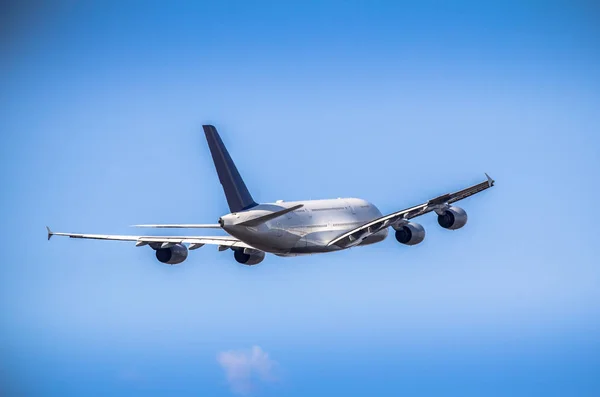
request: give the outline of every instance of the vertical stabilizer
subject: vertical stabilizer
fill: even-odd
[[[203,125],[204,130],[214,163],[220,182],[222,186],[231,212],[237,212],[257,205],[248,190],[235,165],[221,139],[215,127],[211,125]]]

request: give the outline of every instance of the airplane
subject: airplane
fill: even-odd
[[[453,193],[444,194],[417,205],[384,216],[373,203],[357,198],[346,198],[294,201],[282,201],[260,204],[253,199],[214,125],[203,125],[210,152],[231,213],[221,216],[216,224],[156,224],[134,225],[143,228],[181,228],[218,229],[226,231],[227,236],[170,236],[82,234],[53,232],[47,226],[48,240],[53,236],[66,236],[72,238],[127,241],[135,242],[136,247],[148,245],[154,250],[158,262],[171,265],[179,264],[186,260],[190,250],[195,250],[205,245],[217,245],[219,251],[233,250],[236,262],[245,265],[256,265],[263,261],[267,253],[285,257],[332,252],[382,242],[388,235],[388,227],[392,228],[399,243],[410,246],[421,243],[425,237],[425,229],[413,219],[433,211],[437,214],[438,223],[443,229],[454,230],[464,227],[468,219],[465,210],[452,204],[494,186],[495,181],[486,174],[486,180]]]

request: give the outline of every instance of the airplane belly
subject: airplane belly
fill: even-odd
[[[224,229],[233,236],[254,247],[263,251],[280,255],[289,255],[331,252],[343,249],[336,245],[327,246],[329,242],[345,232],[353,229],[381,215],[380,211],[373,205],[363,200],[351,199],[354,201],[325,200],[311,206],[306,204],[304,210],[282,216],[255,227],[237,225],[225,226]],[[383,230],[370,236],[359,244],[366,245],[381,241],[387,237],[387,230]],[[323,206],[331,207],[324,211]]]

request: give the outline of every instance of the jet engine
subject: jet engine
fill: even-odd
[[[424,240],[425,236],[425,231],[422,225],[416,223],[410,222],[393,228],[396,230],[395,235],[397,241],[403,244],[408,245],[415,245],[420,243]]]
[[[453,206],[445,210],[443,214],[441,215],[438,214],[438,222],[440,226],[447,229],[454,230],[458,229],[462,227],[466,224],[468,218],[466,212],[462,208]]]
[[[181,263],[187,258],[188,254],[188,250],[186,246],[182,244],[176,244],[172,246],[167,248],[160,248],[156,249],[156,257],[159,261],[163,263],[172,265]]]
[[[265,252],[256,250],[243,249],[235,249],[234,252],[234,257],[237,262],[241,264],[248,265],[248,266],[255,265],[263,261],[265,257]]]

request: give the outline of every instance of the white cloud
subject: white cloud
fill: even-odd
[[[277,377],[275,373],[278,365],[277,362],[269,358],[269,355],[258,346],[254,346],[250,349],[238,350],[233,350],[221,352],[217,355],[217,360],[225,371],[230,386],[233,392],[241,394],[246,394],[254,390],[257,386],[258,382],[268,383],[277,381]]]

